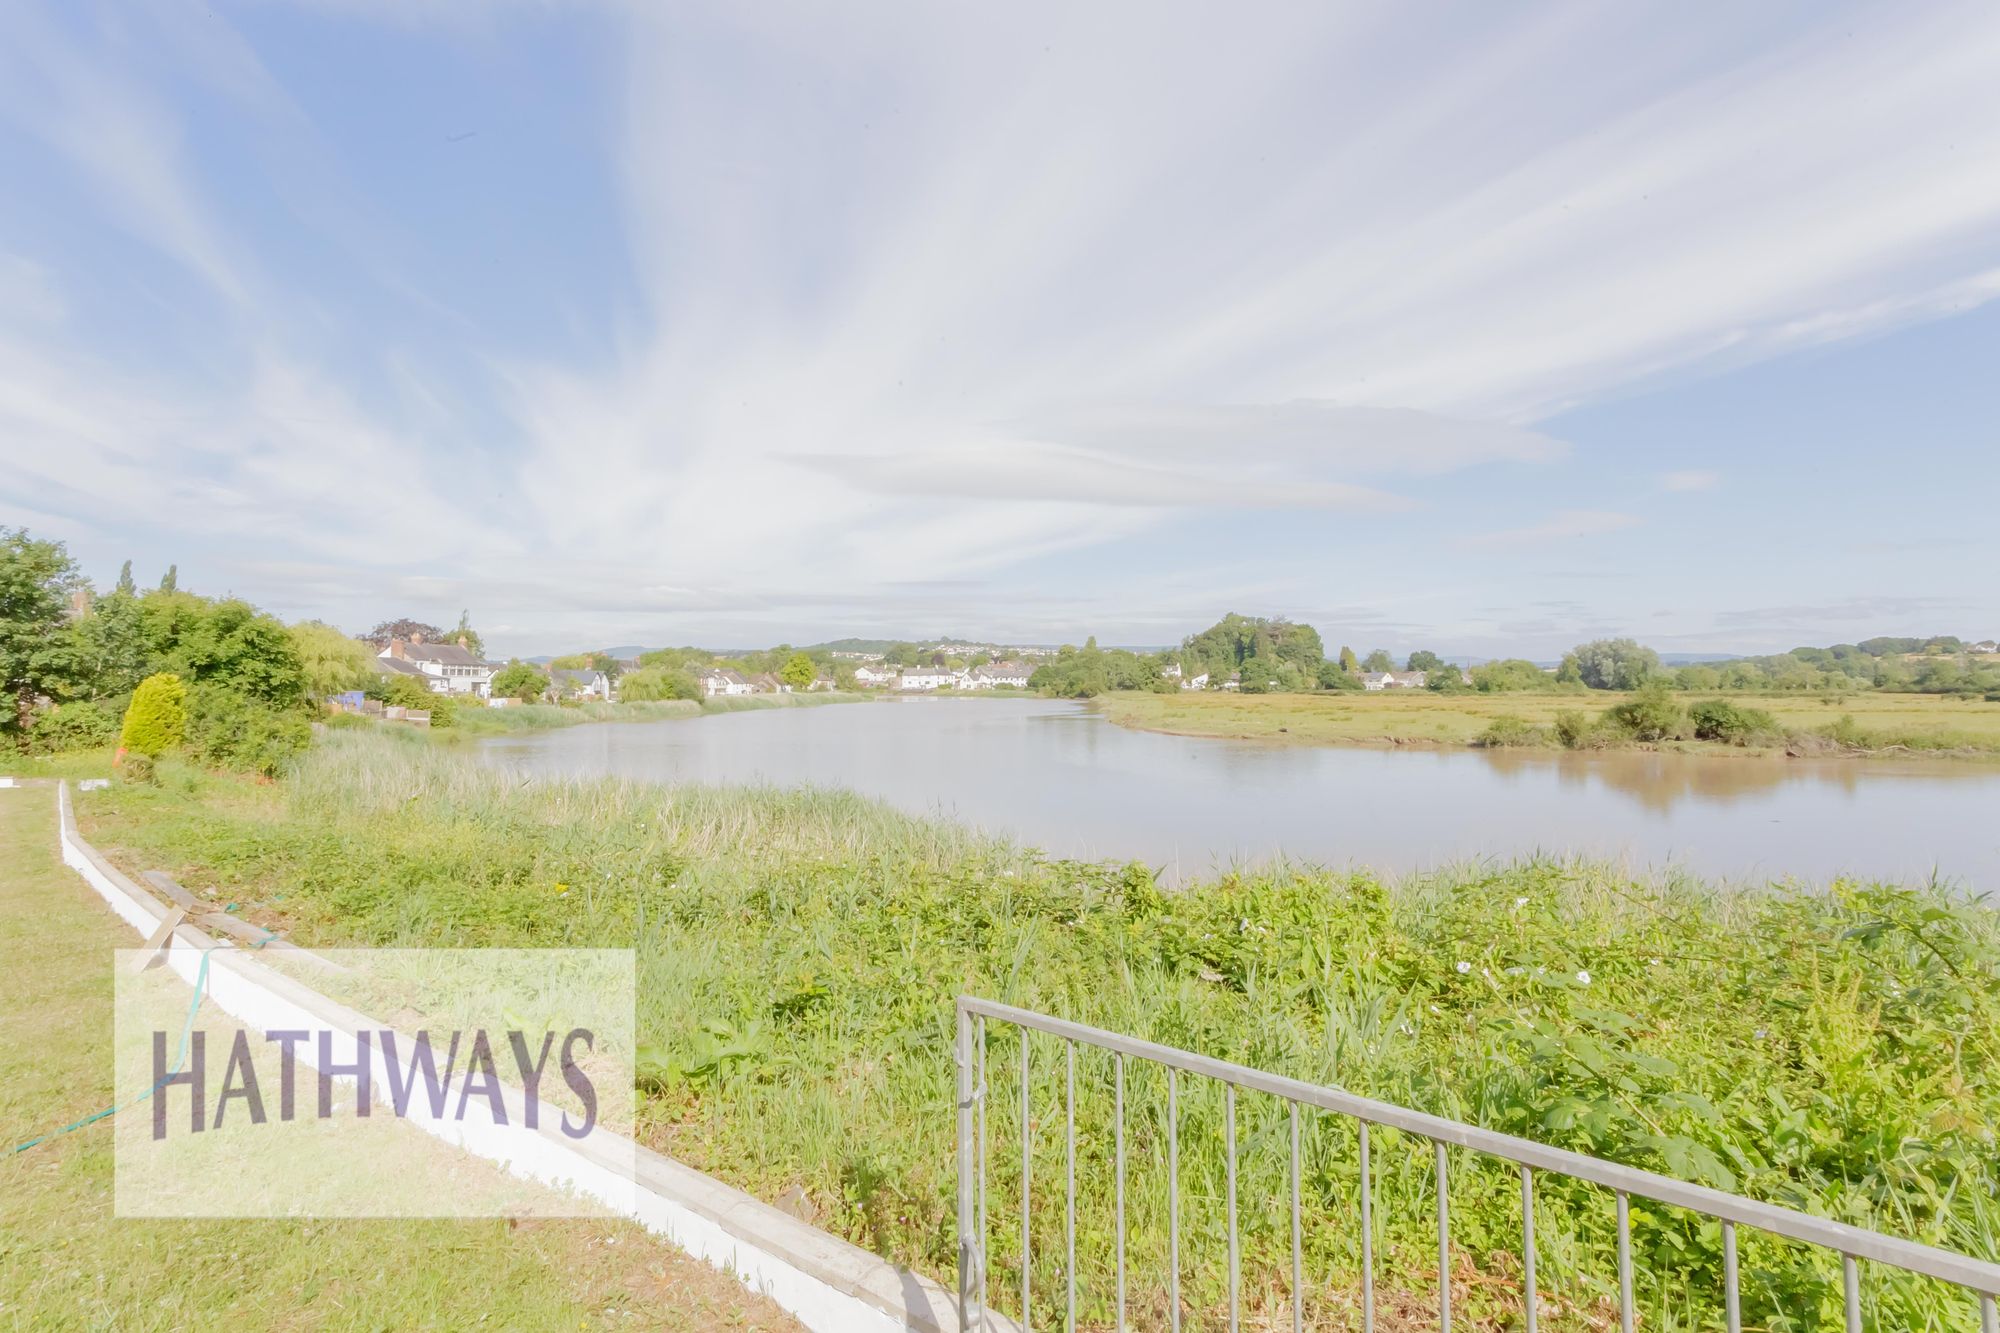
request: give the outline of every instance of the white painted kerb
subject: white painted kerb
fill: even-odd
[[[514,1173],[577,1190],[638,1221],[688,1253],[738,1276],[749,1288],[770,1298],[816,1333],[886,1333],[897,1328],[959,1333],[955,1299],[935,1284],[661,1154],[619,1139],[614,1153],[602,1154],[549,1133],[524,1157],[518,1135],[502,1141],[473,1127],[429,1120],[413,1102],[411,1121],[478,1155],[502,1162]],[[264,1030],[313,1024],[350,1032],[372,1025],[368,1019],[259,964],[243,950],[222,946],[195,926],[181,925],[170,940],[166,964],[191,985],[203,950],[212,950],[207,997],[233,1018]],[[99,893],[115,913],[143,937],[150,936],[167,910],[79,836],[66,781],[57,785],[62,859]],[[636,1159],[635,1179],[627,1179],[625,1163]],[[1010,1326],[989,1316],[995,1329]],[[335,1058],[353,1057],[352,1047]]]

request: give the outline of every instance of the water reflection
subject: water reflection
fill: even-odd
[[[672,723],[595,725],[486,743],[481,751],[495,763],[539,773],[608,773],[662,781],[802,783],[853,788],[913,811],[954,817],[1064,856],[1141,859],[1189,875],[1281,855],[1317,863],[1399,869],[1538,852],[1576,853],[1622,860],[1636,869],[1681,866],[1710,876],[1823,879],[1842,873],[1908,880],[1939,870],[1975,885],[2000,887],[2000,765],[1653,754],[1289,747],[1126,731],[1073,704],[1054,701],[933,699],[730,714]]]

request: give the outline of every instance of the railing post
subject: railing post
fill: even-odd
[[[983,1257],[977,1223],[974,1116],[975,1106],[973,1018],[961,1001],[956,1008],[956,1057],[957,1221],[959,1240],[959,1309],[961,1329],[971,1329],[979,1326],[984,1295]]]

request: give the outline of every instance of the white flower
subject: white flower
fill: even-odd
[[[1470,973],[1471,968],[1471,963],[1462,960],[1456,963],[1456,971],[1461,975]]]
[[[1576,974],[1576,979],[1579,984],[1588,985],[1591,980],[1590,973],[1586,970],[1579,970]]]
[[[1515,899],[1515,907],[1518,909],[1529,904],[1529,897],[1522,896]]]

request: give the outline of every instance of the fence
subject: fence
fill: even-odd
[[[2000,1333],[2000,1264],[1351,1094],[986,1000],[961,996],[957,1003],[957,1213],[960,1308],[965,1330],[997,1325],[989,1301],[987,1023],[1005,1024],[1019,1031],[1020,1196],[1019,1327],[1026,1331],[1033,1321],[1033,1118],[1030,1098],[1032,1033],[1060,1039],[1063,1059],[1064,1187],[1061,1312],[1066,1329],[1078,1325],[1076,1057],[1079,1047],[1107,1053],[1111,1058],[1116,1328],[1129,1326],[1127,1062],[1162,1067],[1166,1084],[1167,1325],[1178,1333],[1183,1323],[1182,1075],[1223,1087],[1228,1328],[1238,1329],[1242,1316],[1237,1128],[1239,1091],[1267,1094],[1285,1107],[1289,1125],[1290,1307],[1294,1331],[1305,1328],[1304,1218],[1301,1209],[1300,1108],[1348,1118],[1356,1125],[1360,1247],[1360,1327],[1371,1333],[1376,1323],[1375,1197],[1370,1130],[1383,1128],[1429,1142],[1434,1157],[1438,1276],[1436,1325],[1449,1331],[1453,1315],[1450,1149],[1457,1148],[1512,1164],[1520,1178],[1519,1326],[1535,1333],[1539,1314],[1535,1222],[1537,1173],[1602,1188],[1616,1202],[1616,1312],[1622,1333],[1633,1333],[1636,1318],[1631,1203],[1642,1200],[1712,1219],[1721,1226],[1723,1324],[1732,1333],[1742,1329],[1738,1226],[1838,1255],[1841,1269],[1840,1317],[1849,1333],[1863,1330],[1862,1261],[1916,1274],[1961,1290],[1965,1320],[1947,1325]]]

